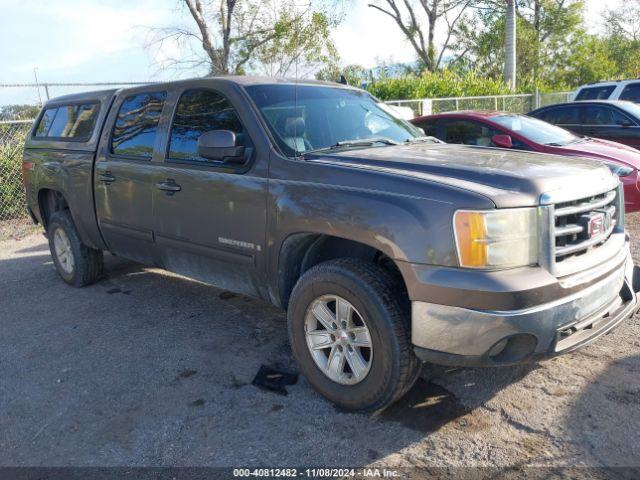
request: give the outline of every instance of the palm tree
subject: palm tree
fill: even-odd
[[[516,83],[516,21],[515,0],[506,0],[505,37],[505,51],[504,74],[505,81],[512,90],[515,89]]]

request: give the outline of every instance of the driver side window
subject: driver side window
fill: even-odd
[[[197,141],[201,134],[212,130],[229,130],[236,134],[236,145],[241,146],[248,146],[248,138],[240,121],[233,107],[225,97],[216,91],[205,89],[186,90],[180,97],[172,123],[170,136],[169,159],[199,161],[212,163],[211,161],[199,156],[197,152]]]
[[[477,122],[466,120],[451,120],[443,124],[445,135],[444,141],[448,143],[491,147],[495,146],[491,139],[494,135],[502,133],[492,128]]]

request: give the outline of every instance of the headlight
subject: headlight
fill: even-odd
[[[456,246],[460,265],[464,267],[479,268],[504,268],[531,265],[538,262],[538,249],[537,208],[518,208],[516,209],[492,210],[488,211],[458,210],[454,215],[454,227]]]

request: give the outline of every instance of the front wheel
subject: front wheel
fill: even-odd
[[[303,374],[316,390],[341,408],[354,411],[379,411],[405,394],[417,379],[421,364],[411,349],[408,315],[402,310],[397,294],[397,283],[389,273],[377,265],[353,259],[341,259],[323,263],[312,268],[301,277],[292,293],[288,311],[289,334],[293,352]]]
[[[81,287],[92,283],[101,277],[103,267],[103,256],[102,251],[93,249],[83,244],[78,234],[70,214],[67,210],[54,212],[48,222],[47,234],[51,253],[57,272],[64,281],[72,286]]]

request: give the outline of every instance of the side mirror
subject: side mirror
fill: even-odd
[[[236,146],[236,136],[234,132],[227,130],[213,130],[204,133],[198,138],[197,145],[198,154],[202,157],[212,160],[218,161],[222,161],[230,163],[244,163],[245,146]]]
[[[497,134],[492,137],[491,140],[497,147],[510,149],[513,145],[511,136],[510,135],[502,134]]]
[[[623,128],[627,128],[632,126],[632,125],[631,121],[627,120],[623,120],[621,124],[620,124]]]

